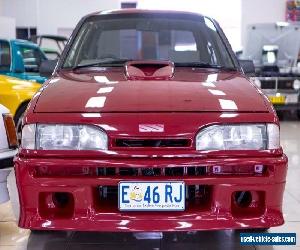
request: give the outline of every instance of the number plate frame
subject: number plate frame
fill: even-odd
[[[184,181],[120,181],[118,185],[118,207],[119,211],[124,212],[149,212],[153,211],[168,212],[172,211],[173,212],[177,212],[184,211],[186,206],[185,201],[186,190],[186,186]],[[170,209],[166,208],[167,209],[159,208],[144,208],[146,209],[140,208],[123,208],[120,206],[121,196],[121,189],[122,184],[126,184],[133,185],[131,184],[137,185],[141,185],[146,184],[151,185],[160,184],[158,185],[167,184],[178,184],[182,185],[183,189],[183,197],[182,206],[183,207]]]

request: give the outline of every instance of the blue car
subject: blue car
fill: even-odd
[[[22,79],[40,83],[44,83],[47,78],[40,76],[39,71],[40,66],[43,61],[47,60],[46,56],[42,50],[40,49],[38,45],[28,41],[24,40],[12,40],[0,39],[0,74],[11,76]]]

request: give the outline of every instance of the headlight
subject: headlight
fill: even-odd
[[[210,126],[203,130],[199,132],[196,138],[196,149],[199,150],[255,150],[276,149],[280,147],[279,138],[279,127],[275,124],[242,124],[238,125],[216,125]]]
[[[295,79],[293,83],[293,87],[295,90],[299,90],[300,88],[300,80],[296,79],[296,81]]]
[[[54,125],[50,124],[31,124],[29,125],[25,125],[22,131],[22,148],[27,149],[52,150],[106,150],[107,148],[108,141],[106,133],[99,128],[95,126],[81,125],[62,125],[58,124]]]
[[[255,78],[251,78],[251,79],[256,86],[260,88],[261,88],[261,81],[259,79]]]

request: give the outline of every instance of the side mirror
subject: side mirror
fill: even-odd
[[[245,75],[251,76],[255,76],[255,68],[254,64],[252,60],[239,60],[240,65],[243,70]]]
[[[59,60],[45,60],[47,61],[43,61],[40,66],[40,74],[42,77],[46,77],[47,78],[51,77],[52,74],[55,68],[58,61]]]

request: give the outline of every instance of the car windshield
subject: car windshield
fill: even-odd
[[[70,48],[63,65],[64,68],[72,68],[112,63],[113,67],[122,65],[129,60],[168,60],[174,62],[176,66],[203,65],[209,66],[209,65],[227,68],[236,68],[228,51],[213,22],[208,18],[200,16],[192,16],[186,15],[186,17],[179,16],[157,15],[108,15],[104,18],[101,15],[88,18],[83,24],[79,30]]]

